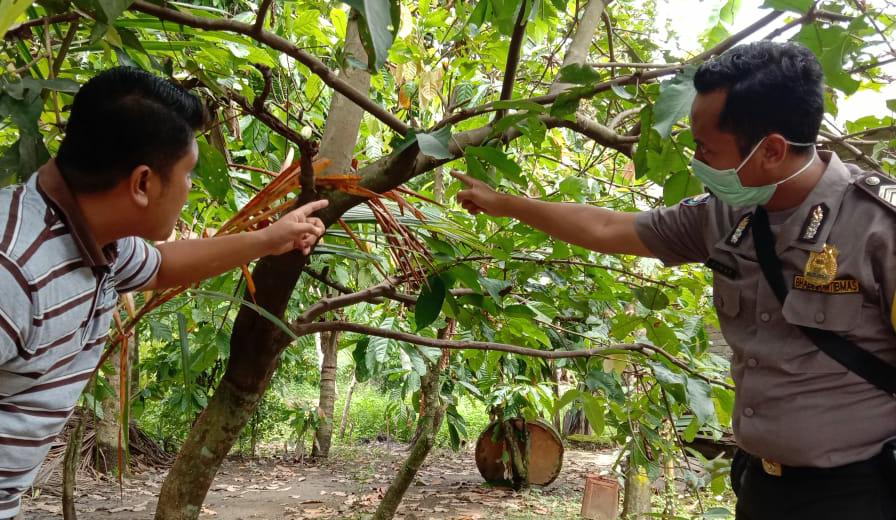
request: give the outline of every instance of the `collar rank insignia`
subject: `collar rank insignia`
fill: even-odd
[[[836,247],[826,244],[824,244],[822,251],[817,252],[811,251],[804,272],[804,277],[809,283],[820,286],[830,284],[836,277],[838,267],[837,262],[837,257],[839,253]]]
[[[752,213],[748,213],[742,217],[727,239],[726,242],[729,246],[738,247],[746,235],[752,220]]]
[[[816,243],[817,239],[818,233],[825,221],[829,213],[828,207],[823,202],[812,207],[804,223],[799,240],[808,243]]]
[[[696,206],[708,203],[710,197],[710,193],[704,193],[702,194],[687,198],[681,201],[681,204],[685,206]]]

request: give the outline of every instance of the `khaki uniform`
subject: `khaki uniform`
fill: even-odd
[[[687,199],[676,206],[640,213],[635,227],[643,243],[667,265],[702,262],[714,270],[713,299],[724,336],[734,353],[730,369],[737,389],[732,424],[738,445],[754,455],[789,466],[836,467],[876,456],[884,443],[896,437],[896,399],[857,376],[819,350],[795,325],[800,325],[833,331],[896,366],[896,339],[893,301],[896,283],[896,181],[842,163],[834,153],[818,153],[828,166],[813,190],[798,208],[769,215],[789,292],[783,307],[765,280],[756,257],[750,223],[754,208],[733,209],[709,195]]]

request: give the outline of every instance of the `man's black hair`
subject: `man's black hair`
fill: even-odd
[[[694,84],[698,93],[709,93],[720,89],[727,92],[725,104],[719,117],[719,129],[736,135],[742,155],[746,155],[762,138],[772,133],[779,133],[790,141],[801,143],[814,143],[817,138],[824,111],[823,74],[818,60],[810,50],[798,44],[763,41],[737,46],[703,63],[696,72]],[[810,147],[798,148],[795,152],[808,152]]]
[[[118,67],[100,73],[85,84],[75,96],[64,138],[57,153],[56,162],[63,176],[73,191],[85,193],[107,191],[128,177],[135,167],[144,164],[163,175],[167,175],[173,165],[187,154],[195,133],[205,125],[206,112],[198,98],[182,88],[162,78],[136,68]]]

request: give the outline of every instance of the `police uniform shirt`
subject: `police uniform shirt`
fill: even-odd
[[[738,445],[754,455],[791,466],[833,467],[867,459],[879,453],[884,442],[896,437],[896,400],[824,354],[795,325],[831,330],[896,366],[896,339],[893,300],[896,289],[896,209],[889,201],[896,200],[896,182],[877,173],[865,173],[829,152],[818,152],[826,166],[825,172],[803,203],[795,209],[771,217],[776,237],[776,252],[782,262],[789,293],[782,307],[767,283],[757,261],[750,224],[754,208],[734,209],[706,194],[683,201],[676,206],[640,213],[635,223],[638,235],[651,252],[668,266],[700,261],[714,270],[713,299],[723,334],[733,352],[731,372],[736,388],[733,427]]]

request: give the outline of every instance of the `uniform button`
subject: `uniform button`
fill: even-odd
[[[753,409],[748,407],[744,409],[744,415],[748,417],[752,417],[754,415],[754,411]]]
[[[865,183],[870,186],[876,186],[880,184],[880,182],[881,182],[879,178],[875,176],[872,176],[865,179]]]
[[[770,319],[770,315],[767,313],[762,313],[760,316],[761,321],[766,322],[768,322]]]
[[[820,323],[824,322],[825,318],[825,314],[822,312],[817,312],[815,315],[815,322]]]
[[[747,361],[747,365],[751,368],[755,368],[758,364],[758,361],[754,358],[749,358]]]

